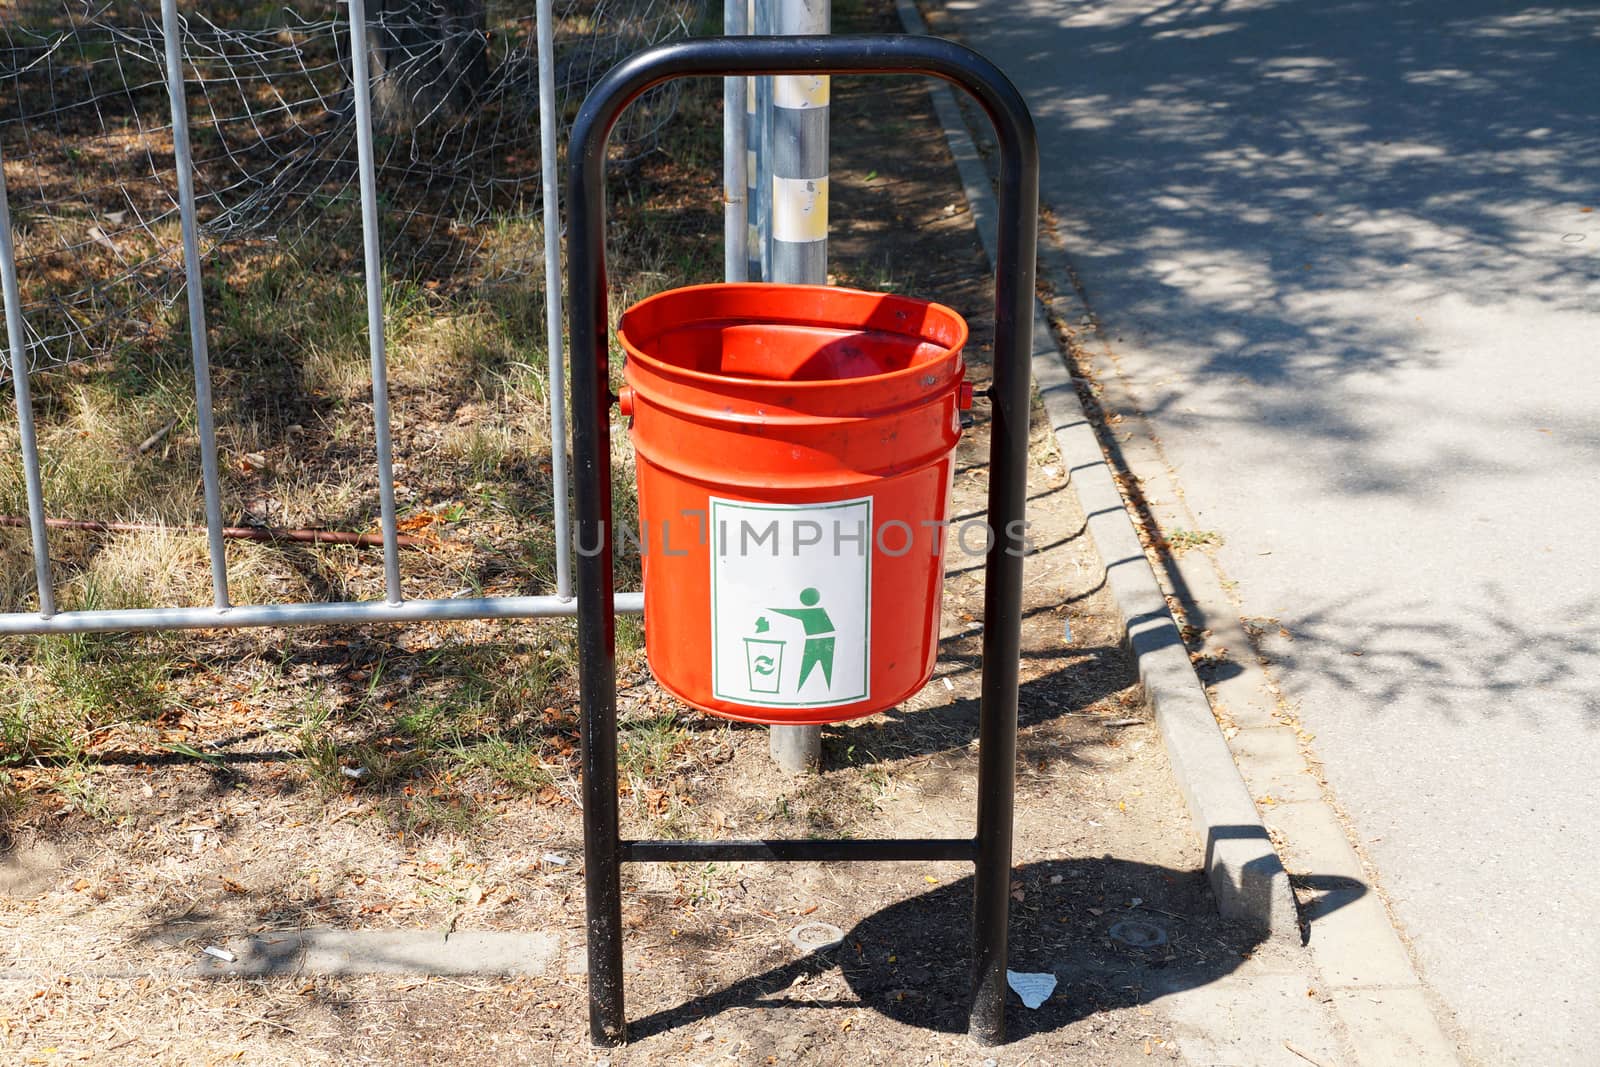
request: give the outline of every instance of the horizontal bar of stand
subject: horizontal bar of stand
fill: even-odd
[[[224,608],[153,608],[68,611],[48,617],[38,614],[0,614],[0,635],[300,626],[568,617],[577,613],[577,600],[544,595],[409,600],[393,605],[378,601],[251,605]],[[612,606],[615,613],[640,614],[643,610],[643,594],[625,592],[614,595]]]
[[[979,848],[975,839],[912,838],[907,839],[804,839],[699,841],[687,840],[624,840],[620,842],[622,862],[747,862],[792,861],[815,862],[842,861],[976,861]]]

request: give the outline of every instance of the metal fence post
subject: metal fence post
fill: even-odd
[[[381,223],[377,201],[365,0],[350,0],[350,48],[355,110],[367,304],[375,438],[379,484],[380,522],[384,543],[386,602],[393,607],[402,602],[398,552],[387,369],[386,342],[380,249]]]
[[[771,106],[773,78],[767,75],[753,77],[752,83],[755,99],[754,124],[749,133],[754,153],[753,168],[755,225],[752,235],[754,246],[750,251],[751,258],[750,279],[758,281],[771,281],[772,163],[772,135]],[[751,33],[757,35],[772,35],[775,31],[774,5],[780,0],[752,0]]]
[[[536,13],[538,92],[545,262],[547,350],[552,451],[551,467],[556,569],[556,596],[571,597],[570,521],[568,500],[566,387],[562,329],[561,235],[557,154],[557,126],[554,74],[554,21],[552,0],[537,0]]]
[[[747,173],[748,122],[747,109],[749,78],[731,77],[723,80],[724,124],[724,145],[723,149],[725,281],[740,282],[748,280],[747,238],[749,231],[747,216],[747,193],[754,176]],[[748,15],[754,0],[724,0],[723,36],[741,36],[749,33]]]
[[[20,288],[17,275],[8,196],[4,174],[4,157],[0,152],[0,291],[3,295],[7,337],[9,346],[20,449],[22,456],[31,541],[34,560],[40,616],[46,620],[56,613],[36,435],[31,398],[26,333],[21,310]]]
[[[182,64],[181,28],[175,0],[162,0],[161,10],[177,184],[191,344],[208,542],[215,608],[228,609],[229,601],[220,496],[220,474],[214,428],[207,333],[194,186],[194,174]]]

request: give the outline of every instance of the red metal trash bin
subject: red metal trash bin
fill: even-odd
[[[960,410],[971,403],[961,351],[968,335],[965,321],[948,307],[905,297],[820,286],[717,284],[670,290],[636,304],[623,314],[618,336],[627,354],[623,403],[636,453],[646,616],[646,651],[652,671],[664,687],[707,713],[744,721],[792,725],[844,721],[892,707],[930,679],[936,655],[954,447],[961,433]]]

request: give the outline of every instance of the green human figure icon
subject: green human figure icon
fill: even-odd
[[[773,613],[796,619],[802,624],[806,637],[803,648],[799,679],[796,689],[803,689],[813,667],[820,667],[829,690],[833,686],[831,677],[836,641],[834,624],[825,609],[818,606],[821,598],[817,588],[806,588],[799,594],[800,608],[770,608]]]

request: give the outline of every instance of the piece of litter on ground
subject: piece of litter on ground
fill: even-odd
[[[941,679],[947,690],[953,691],[954,687],[948,676]]]
[[[553,866],[558,867],[566,865],[568,862],[567,858],[560,854],[554,853],[545,853],[541,858],[541,863],[546,866]]]
[[[1064,620],[1064,635],[1065,641],[1069,646],[1074,641],[1071,623],[1071,619]]]
[[[1010,987],[1029,1009],[1037,1009],[1048,999],[1055,989],[1057,982],[1056,976],[1052,973],[1024,973],[1007,970],[1007,980]]]
[[[836,947],[844,941],[844,932],[834,925],[818,921],[812,921],[798,925],[790,931],[789,938],[796,948],[803,952],[816,952]]]
[[[214,945],[208,945],[203,948],[203,954],[213,957],[223,962],[230,963],[236,962],[236,956],[228,950]]]
[[[368,773],[366,768],[362,767],[341,767],[340,771],[342,775],[350,779],[359,780],[365,777]]]

